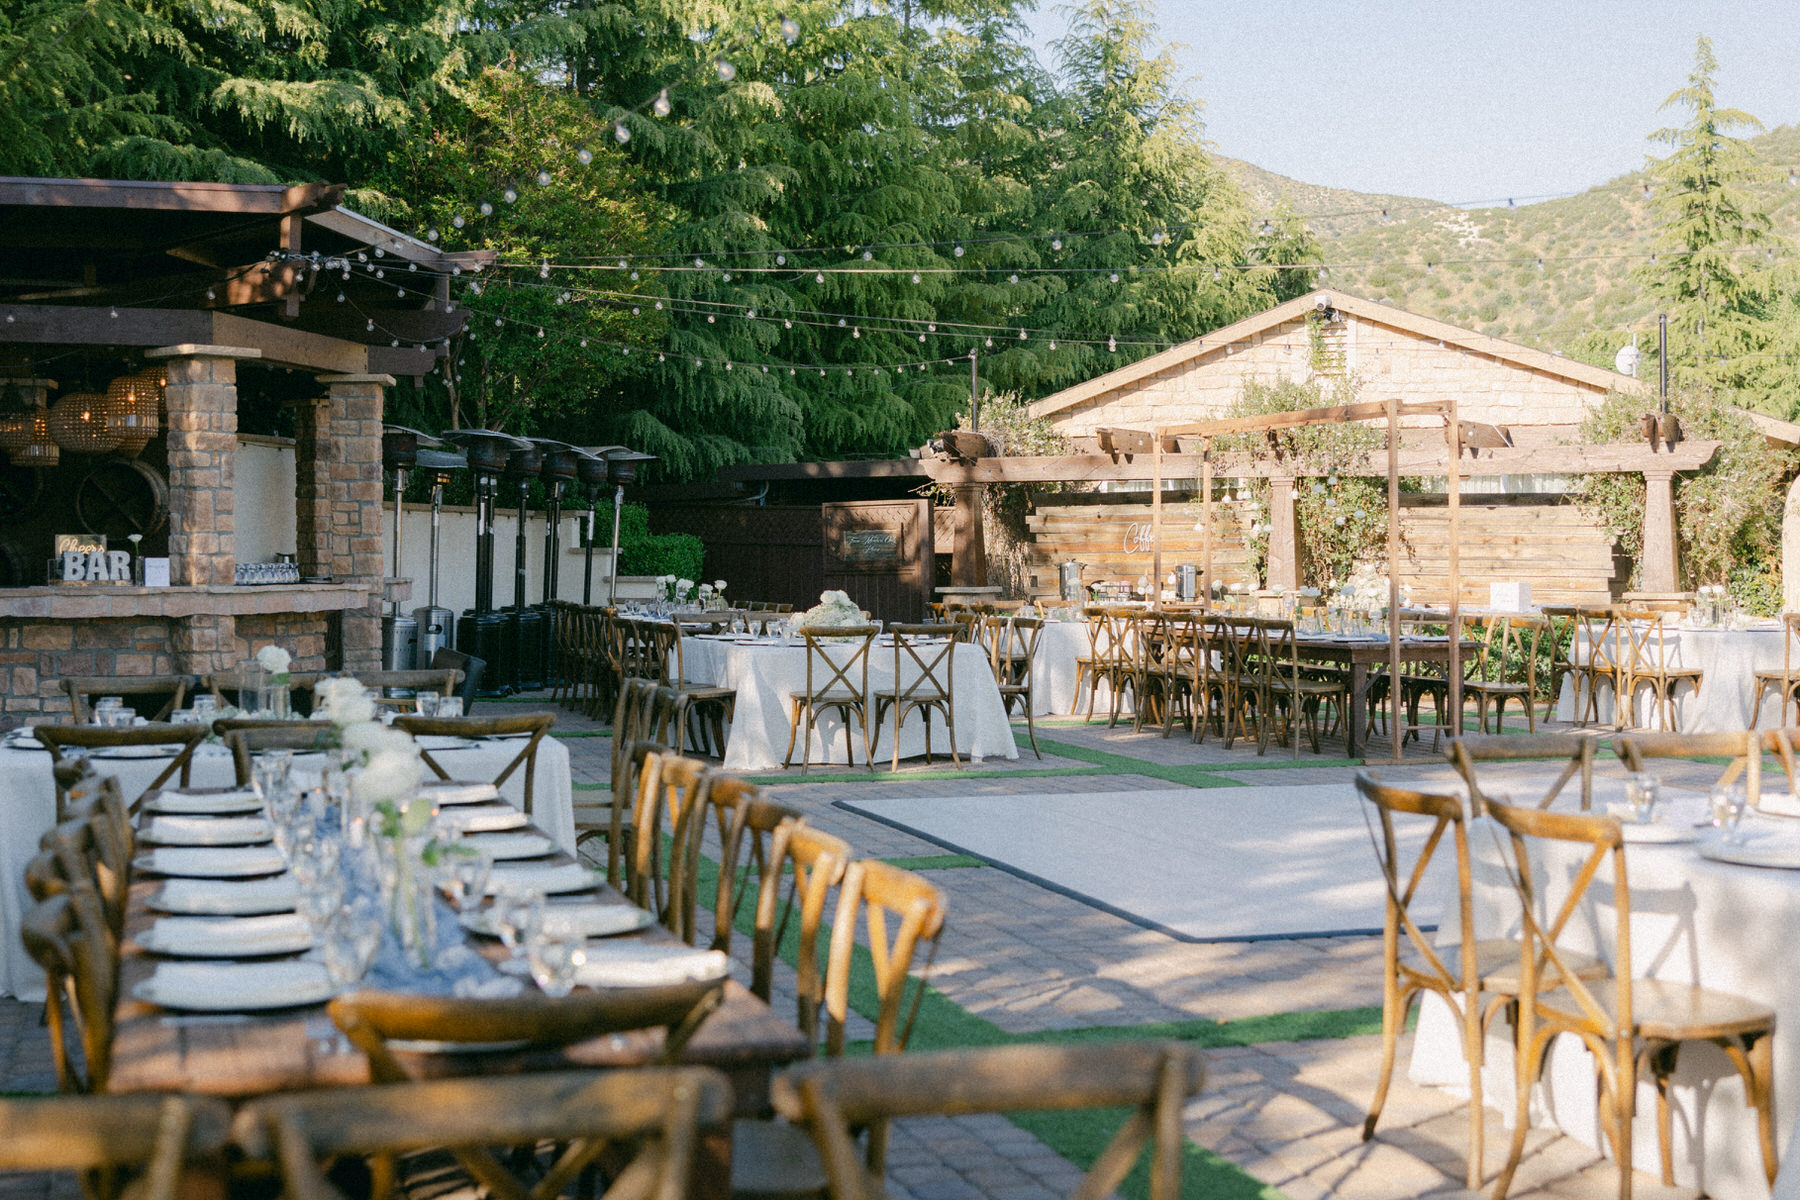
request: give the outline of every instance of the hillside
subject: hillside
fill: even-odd
[[[1351,224],[1322,207],[1314,226],[1330,265],[1324,284],[1518,342],[1608,365],[1619,331],[1633,326],[1653,338],[1652,307],[1631,275],[1643,261],[1652,234],[1642,172],[1632,172],[1575,196],[1515,208],[1437,209],[1399,219]],[[1800,165],[1800,127],[1782,126],[1753,139],[1769,177],[1755,187],[1789,245],[1800,245],[1800,189],[1787,183],[1787,170]],[[1338,191],[1338,212],[1367,208],[1393,198]],[[1608,337],[1582,339],[1595,329],[1615,335]],[[1342,225],[1342,232],[1326,232],[1328,219]]]
[[[1382,212],[1387,212],[1390,218],[1414,218],[1454,212],[1442,202],[1400,195],[1367,193],[1305,183],[1264,169],[1242,160],[1215,154],[1214,162],[1248,194],[1252,208],[1259,214],[1273,209],[1284,197],[1322,239],[1339,237],[1382,223]]]

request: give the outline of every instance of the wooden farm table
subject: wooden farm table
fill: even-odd
[[[1367,726],[1367,693],[1371,682],[1369,669],[1384,667],[1390,663],[1389,638],[1385,635],[1360,637],[1302,634],[1296,636],[1299,658],[1348,667],[1349,676],[1349,711],[1346,718],[1346,757],[1357,758],[1364,754],[1363,733]],[[1403,663],[1449,663],[1449,637],[1415,637],[1401,639],[1401,659]],[[1479,644],[1465,639],[1460,647],[1463,662],[1480,651]]]
[[[153,972],[157,960],[130,942],[158,916],[146,906],[160,879],[137,879],[131,886],[109,1089],[115,1092],[189,1091],[238,1101],[282,1091],[368,1084],[371,1078],[365,1056],[338,1033],[322,1005],[260,1013],[176,1014],[132,997],[133,988]],[[683,1052],[682,1062],[717,1067],[732,1080],[738,1115],[755,1116],[766,1112],[769,1079],[775,1068],[812,1055],[814,1047],[800,1030],[735,981],[727,981],[723,1001],[702,1025]],[[483,1074],[566,1068],[636,1067],[650,1063],[662,1044],[662,1030],[611,1035],[561,1048],[480,1056]],[[729,1140],[710,1147],[703,1173],[709,1185],[729,1177]],[[627,904],[622,894],[603,884],[590,894],[598,902]],[[661,941],[675,940],[663,927],[655,924],[636,936]],[[495,959],[505,956],[497,943],[475,941],[481,953]],[[573,861],[561,851],[550,862]]]

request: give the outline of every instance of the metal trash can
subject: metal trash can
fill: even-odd
[[[1193,564],[1179,564],[1176,569],[1176,588],[1177,598],[1180,602],[1189,603],[1196,601],[1198,596],[1198,567]]]
[[[454,648],[455,613],[446,607],[427,605],[412,610],[412,618],[416,626],[416,652],[414,663],[415,669],[428,669],[438,649]]]
[[[411,617],[396,614],[382,617],[382,661],[384,670],[411,670],[417,660],[418,622]]]

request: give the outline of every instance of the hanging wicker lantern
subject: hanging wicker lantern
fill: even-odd
[[[14,465],[47,468],[58,466],[60,459],[60,449],[49,433],[47,409],[29,406],[25,411],[0,415],[0,448],[6,451]]]
[[[109,384],[106,392],[105,419],[109,428],[120,436],[118,452],[126,457],[136,457],[160,430],[159,401],[160,389],[140,373],[119,376]]]
[[[106,417],[107,401],[105,394],[96,392],[71,392],[59,399],[48,411],[49,434],[56,444],[71,453],[97,455],[107,453],[118,448],[122,440],[119,432],[109,427]]]

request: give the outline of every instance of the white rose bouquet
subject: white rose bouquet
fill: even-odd
[[[327,719],[341,731],[348,726],[374,721],[376,717],[376,704],[367,696],[367,690],[361,682],[347,675],[320,680],[314,689],[315,704],[314,717]]]
[[[820,603],[802,614],[797,623],[800,627],[816,629],[859,626],[865,623],[860,606],[842,590],[830,590],[820,594]]]
[[[274,644],[267,644],[258,649],[255,657],[258,664],[271,675],[273,681],[284,686],[288,683],[291,666],[291,655],[286,649]]]

